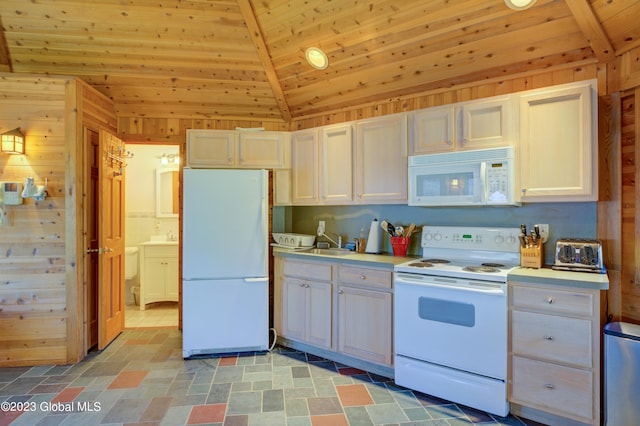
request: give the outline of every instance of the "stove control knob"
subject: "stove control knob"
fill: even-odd
[[[504,238],[500,235],[496,236],[495,241],[497,245],[498,243],[498,245],[503,243],[504,242]]]
[[[425,233],[424,236],[424,240],[429,241],[433,238],[433,235],[430,233]]]
[[[511,235],[507,238],[507,242],[510,246],[515,244],[516,242],[516,238],[512,235]]]
[[[437,233],[436,235],[435,233],[434,240],[436,241],[440,241],[442,238],[441,234]]]

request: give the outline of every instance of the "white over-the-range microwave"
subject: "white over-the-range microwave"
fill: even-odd
[[[520,205],[520,193],[516,192],[515,153],[514,146],[488,149],[410,156],[408,163],[409,206],[511,206]]]

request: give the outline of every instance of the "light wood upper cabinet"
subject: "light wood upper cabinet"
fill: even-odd
[[[452,104],[441,107],[434,107],[418,111],[412,114],[413,130],[413,136],[411,146],[411,154],[418,154],[439,153],[455,150],[454,140],[455,134],[455,108]]]
[[[563,201],[597,201],[597,117],[594,82],[579,82],[525,93],[520,96],[520,151],[522,200],[526,202]]]
[[[240,167],[273,168],[277,169],[286,167],[286,154],[289,149],[288,139],[291,137],[288,132],[239,132],[238,137],[238,164]]]
[[[237,135],[235,131],[195,130],[187,130],[187,165],[194,168],[201,167],[232,167],[236,156],[235,152]]]
[[[331,126],[322,129],[322,137],[320,145],[320,182],[321,204],[350,204],[353,200],[353,127],[350,123],[345,125]]]
[[[513,102],[513,96],[502,96],[430,108],[418,111],[412,114],[412,139],[410,149],[410,155],[421,154],[438,153],[461,150],[471,150],[514,145],[516,141],[515,127],[517,107]]]
[[[268,168],[279,169],[288,167],[289,141],[290,137],[288,132],[280,132],[258,131],[254,132],[211,130],[202,130],[188,129],[187,134],[187,165],[196,168]]]
[[[407,116],[403,114],[356,122],[356,142],[355,149],[356,155],[355,168],[356,202],[366,204],[407,203]]]
[[[319,165],[318,156],[318,146],[319,132],[315,129],[295,132],[292,136],[292,169],[291,178],[292,204],[297,205],[304,205],[317,204],[318,200],[318,184],[319,180],[318,169]]]
[[[491,98],[461,104],[460,113],[462,131],[456,142],[458,149],[466,150],[481,149],[506,146],[515,144],[515,129],[513,113],[517,108],[510,96]]]
[[[297,205],[334,204],[351,204],[353,200],[353,127],[350,123],[316,129],[294,132],[292,139],[292,204]]]

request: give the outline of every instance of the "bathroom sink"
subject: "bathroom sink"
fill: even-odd
[[[332,256],[342,256],[347,255],[354,254],[354,252],[346,249],[336,248],[323,249],[321,248],[315,248],[308,251],[306,252],[313,254],[325,255]]]

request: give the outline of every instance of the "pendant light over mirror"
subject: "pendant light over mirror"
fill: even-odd
[[[514,10],[519,11],[527,9],[531,7],[537,1],[535,0],[505,0],[506,5],[511,9]]]
[[[319,48],[315,47],[311,47],[306,50],[305,55],[307,62],[313,67],[321,70],[327,68],[328,64],[328,58],[326,54]]]

